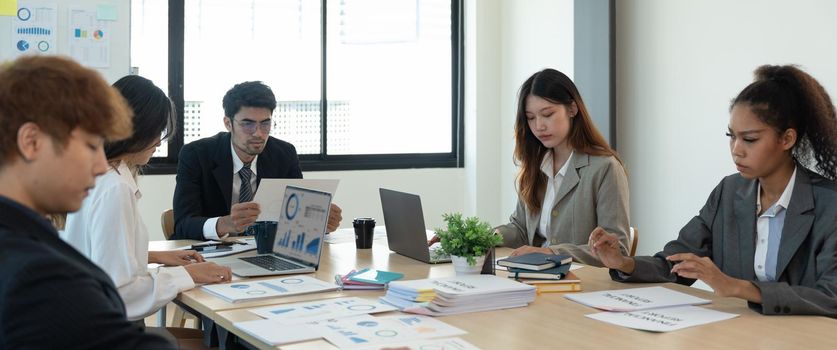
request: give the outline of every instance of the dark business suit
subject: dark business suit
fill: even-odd
[[[0,349],[174,349],[173,345],[162,338],[146,333],[139,327],[127,320],[124,305],[109,276],[69,245],[62,241],[47,220],[31,210],[0,195],[0,285]]]
[[[801,167],[797,167],[796,181],[787,210],[777,258],[776,282],[761,282],[757,280],[753,266],[755,253],[756,225],[756,203],[758,184],[755,180],[746,180],[738,174],[727,176],[713,191],[702,209],[680,232],[678,239],[668,243],[661,252],[652,257],[637,257],[635,271],[631,276],[624,276],[611,269],[611,276],[616,280],[635,282],[674,282],[690,285],[695,280],[683,278],[671,273],[672,263],[665,260],[667,256],[678,253],[693,253],[699,256],[708,257],[726,274],[734,278],[751,281],[762,293],[762,305],[750,303],[751,307],[765,314],[804,314],[837,317],[837,184]]]
[[[170,239],[192,239],[203,240],[203,225],[208,218],[224,216],[230,214],[233,177],[233,165],[229,132],[221,132],[214,136],[195,141],[183,146],[179,157],[173,206],[174,210],[175,232]],[[257,167],[257,184],[264,178],[302,178],[298,157],[293,144],[274,138],[270,136],[262,153],[258,156]]]

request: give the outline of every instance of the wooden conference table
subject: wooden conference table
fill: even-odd
[[[667,333],[652,333],[619,327],[583,317],[599,311],[565,299],[562,293],[547,293],[539,295],[528,307],[439,317],[443,321],[469,332],[459,337],[483,349],[529,349],[548,348],[583,349],[590,348],[613,349],[837,349],[837,319],[813,316],[764,316],[749,309],[742,299],[718,297],[709,292],[676,284],[626,284],[611,281],[606,268],[585,267],[574,272],[582,281],[583,290],[590,291],[631,288],[659,285],[713,301],[703,307],[741,315],[733,319]],[[338,291],[269,299],[254,302],[231,304],[197,288],[180,294],[176,302],[201,315],[206,325],[217,327],[222,349],[231,343],[230,333],[251,347],[261,349],[277,349],[235,328],[232,323],[260,319],[246,309],[261,306],[347,296],[368,297],[375,298],[383,295],[385,291]],[[428,265],[389,251],[384,240],[375,240],[372,249],[356,250],[354,242],[324,245],[320,269],[312,275],[319,279],[332,282],[335,274],[344,274],[352,269],[365,267],[405,273],[405,279],[415,279],[452,276],[454,272],[451,264]],[[282,346],[281,349],[330,349],[335,348],[323,340]],[[162,250],[190,244],[193,241],[159,241],[151,243],[150,250]],[[497,256],[506,256],[512,250],[498,247]]]

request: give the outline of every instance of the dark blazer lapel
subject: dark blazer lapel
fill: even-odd
[[[797,167],[796,178],[793,191],[787,210],[778,253],[776,269],[776,276],[781,276],[799,247],[810,233],[814,218],[813,210],[814,208],[813,191],[810,180],[804,168]]]
[[[280,177],[274,172],[278,166],[271,164],[270,154],[268,145],[270,142],[269,140],[262,153],[258,155],[256,170],[256,186],[257,190],[262,178],[276,178]]]
[[[215,166],[212,172],[223,196],[225,211],[228,213],[231,209],[232,181],[232,167],[233,169],[230,139],[230,133],[226,133],[225,137],[220,138],[220,141],[216,149]]]
[[[571,164],[566,173],[559,189],[558,190],[554,203],[555,206],[574,188],[578,185],[580,178],[578,174],[578,169],[582,168],[589,165],[589,155],[577,152],[575,152],[572,157],[573,164]]]
[[[738,237],[741,255],[739,257],[741,264],[741,275],[744,279],[751,280],[755,279],[754,263],[756,228],[756,205],[758,186],[757,181],[747,181],[749,185],[741,187],[737,189],[734,201],[734,210],[738,228]]]

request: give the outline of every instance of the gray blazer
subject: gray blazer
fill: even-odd
[[[669,273],[673,264],[665,260],[668,255],[687,252],[712,259],[722,272],[734,278],[751,281],[762,293],[762,305],[750,303],[750,307],[764,314],[804,314],[837,317],[837,184],[800,166],[797,171],[794,189],[787,210],[777,260],[777,282],[760,282],[756,278],[753,266],[757,233],[756,226],[756,204],[758,184],[755,180],[748,180],[737,174],[727,176],[713,191],[700,213],[682,228],[677,239],[666,244],[663,251],[652,257],[636,257],[635,272],[630,276],[611,270],[614,280],[634,282],[673,282],[690,285],[695,281]]]
[[[547,236],[550,242],[549,248],[557,254],[569,254],[576,261],[587,265],[602,266],[601,262],[591,254],[587,245],[590,233],[598,226],[619,236],[623,253],[627,254],[629,245],[627,234],[629,230],[629,192],[626,172],[617,159],[611,156],[592,156],[576,151],[572,158],[572,166],[568,169],[557,194],[554,208],[543,208],[541,213],[551,215],[550,232]],[[503,235],[503,246],[515,248],[525,245],[532,245],[540,219],[540,213],[532,213],[522,200],[518,199],[517,209],[510,217],[510,223],[495,228]]]

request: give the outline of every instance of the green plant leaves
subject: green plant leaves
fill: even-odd
[[[470,266],[476,263],[475,257],[486,255],[489,250],[502,242],[502,238],[494,233],[490,225],[486,222],[480,221],[478,217],[473,217],[463,218],[462,213],[449,213],[443,214],[443,218],[447,225],[446,229],[437,229],[436,233],[440,239],[441,249],[447,254],[466,257]]]

